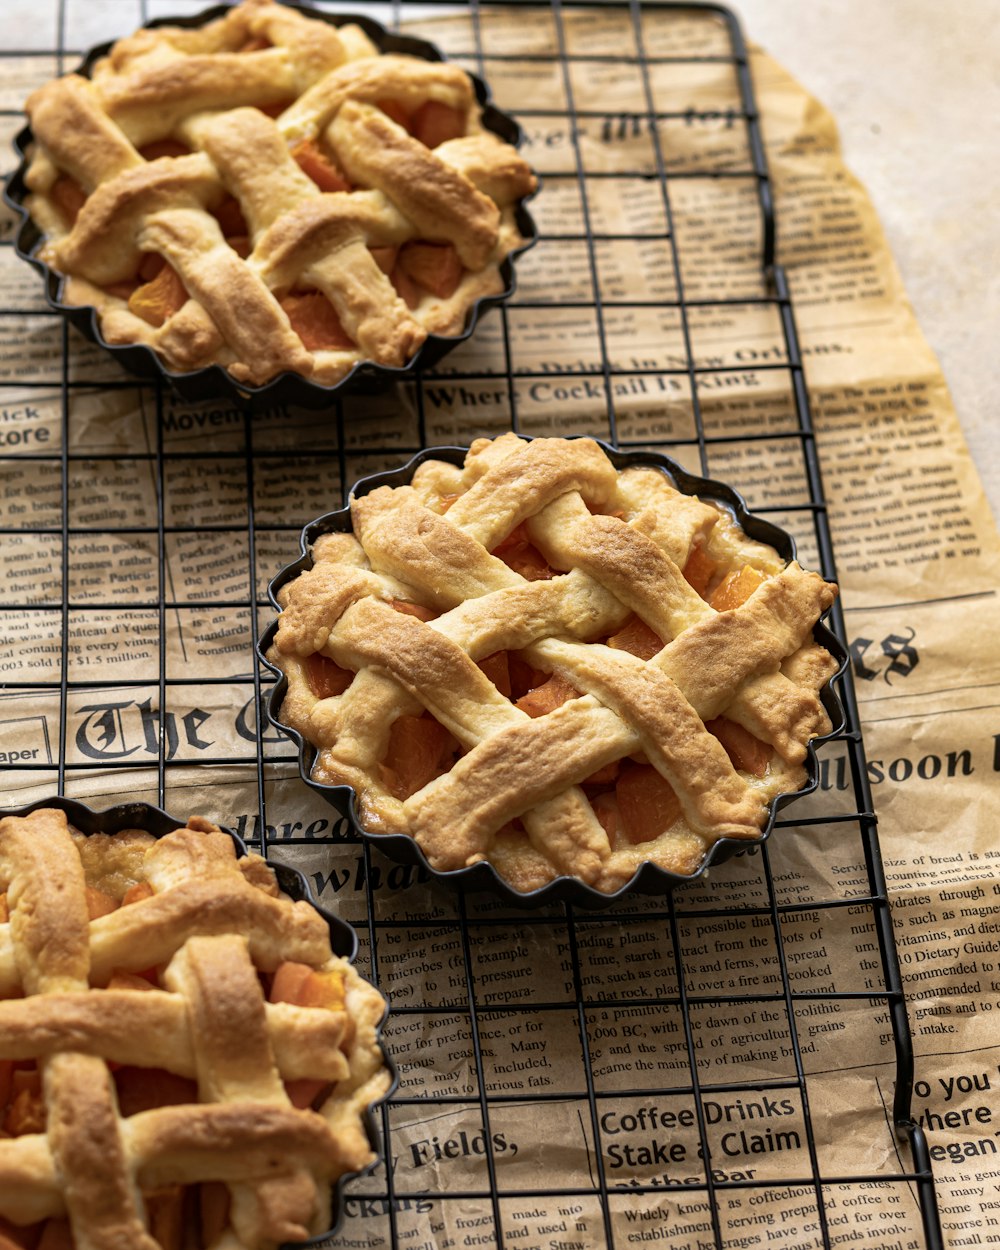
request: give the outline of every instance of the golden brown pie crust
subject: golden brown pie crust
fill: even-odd
[[[187,1186],[215,1185],[223,1195],[226,1245],[261,1248],[307,1237],[331,1226],[331,1186],[341,1174],[363,1170],[374,1159],[361,1117],[390,1085],[377,1035],[385,1003],[331,947],[328,925],[311,905],[282,896],[270,868],[255,855],[237,859],[231,838],[200,817],[158,840],[140,831],[85,837],[69,826],[62,810],[42,809],[0,821],[0,875],[10,919],[0,926],[0,1055],[6,1063],[36,1061],[41,1077],[39,1124],[19,1123],[16,1135],[0,1138],[0,1216],[16,1225],[67,1220],[76,1244],[99,1250],[181,1244],[180,1213],[171,1218],[171,1237],[163,1241],[165,1194],[179,1213]],[[298,961],[338,986],[339,1009],[266,1000],[265,981],[287,960]],[[138,1080],[186,1081],[195,1098],[128,1112],[120,1080],[140,1069],[157,1071]],[[318,1107],[292,1105],[289,1082],[316,1083]],[[94,890],[112,910],[92,919]],[[137,883],[146,896],[125,896]]]
[[[244,0],[221,18],[195,29],[163,26],[120,39],[87,78],[72,74],[45,84],[26,101],[34,139],[27,177],[29,211],[47,238],[40,257],[65,277],[61,299],[70,305],[94,305],[107,343],[148,345],[177,373],[221,363],[238,382],[256,387],[289,370],[326,386],[338,382],[361,360],[395,368],[406,364],[430,334],[460,334],[472,303],[503,290],[499,262],[523,241],[515,222],[515,208],[536,186],[534,175],[513,149],[484,128],[470,77],[457,66],[380,52],[356,24],[337,27],[267,0]],[[416,241],[452,245],[462,264],[453,290],[408,285],[403,299],[377,258]],[[169,262],[183,286],[183,301],[157,326],[129,296],[150,253]],[[339,345],[309,345],[293,326],[282,299],[302,292],[320,292],[332,307],[347,338]],[[302,142],[314,144],[348,180],[351,190],[323,190],[292,156]],[[429,106],[448,111],[460,133],[428,147],[401,125]],[[220,211],[236,200],[249,238],[226,237]],[[64,206],[67,184],[84,200],[74,222]],[[177,154],[156,155],[164,144],[178,145]]]
[[[487,858],[517,891],[533,890],[560,876],[573,876],[603,892],[615,892],[647,861],[682,875],[692,875],[719,838],[759,839],[773,797],[803,786],[808,742],[831,728],[818,694],[838,665],[812,638],[813,625],[832,602],[837,588],[747,537],[727,512],[676,490],[663,470],[643,465],[619,471],[592,440],[522,439],[507,435],[473,443],[463,468],[431,459],[417,467],[410,486],[378,488],[352,501],[353,534],[327,533],[312,548],[313,567],[282,587],[279,626],[269,658],[289,679],[279,719],[318,748],[312,779],[355,788],[362,826],[369,832],[404,832],[416,839],[434,870],[456,870]],[[394,721],[427,712],[458,741],[453,766],[408,795],[395,793],[384,764]],[[634,842],[609,829],[599,812],[618,805],[618,787],[608,796],[606,769],[654,768],[674,792],[680,812],[667,826]],[[569,684],[574,696],[534,719],[500,691],[479,665],[500,653]],[[495,553],[521,525],[548,570],[530,581]],[[729,577],[748,567],[756,590],[734,608],[717,611],[707,602]],[[318,694],[309,672],[317,654],[354,677],[340,694]],[[717,737],[719,717],[761,750],[758,776]],[[651,659],[623,651],[616,634],[633,619],[655,636]],[[696,559],[712,571],[703,596],[684,577]]]

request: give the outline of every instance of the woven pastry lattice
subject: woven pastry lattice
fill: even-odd
[[[184,1186],[215,1184],[217,1215],[200,1218],[216,1225],[204,1243],[266,1248],[329,1228],[332,1181],[368,1165],[374,1158],[360,1116],[388,1085],[375,1032],[383,1010],[382,998],[358,978],[350,964],[332,955],[328,925],[310,905],[280,895],[269,868],[255,855],[237,861],[231,838],[199,819],[157,841],[143,834],[146,896],[89,921],[87,877],[96,863],[113,889],[132,835],[71,835],[63,811],[45,809],[0,821],[0,873],[11,917],[0,933],[0,1054],[9,1062],[37,1061],[41,1077],[39,1122],[0,1142],[0,1213],[17,1226],[67,1218],[76,1245],[103,1250],[126,1245],[146,1250],[180,1243]],[[288,959],[328,971],[344,992],[338,1010],[264,1001],[260,977]],[[318,1111],[293,1105],[288,1091],[317,1080],[334,1086]],[[137,974],[160,968],[158,987]]]
[[[690,875],[719,838],[758,838],[774,795],[801,787],[808,741],[830,729],[818,692],[837,664],[812,638],[813,625],[833,600],[836,588],[746,536],[727,513],[676,490],[659,468],[617,469],[592,440],[538,439],[527,443],[509,434],[474,444],[463,468],[432,459],[418,466],[410,487],[381,487],[353,501],[354,534],[327,534],[313,546],[314,566],[280,591],[283,609],[272,658],[289,676],[281,718],[319,748],[313,779],[354,786],[367,830],[411,833],[435,870],[456,870],[486,858],[520,891],[568,874],[608,892],[627,882],[645,860]],[[457,749],[448,769],[405,794],[392,767],[392,725],[425,711],[454,737]],[[617,776],[621,768],[655,770],[674,796],[637,838],[628,832],[630,793]],[[511,702],[509,681],[496,675],[499,655],[564,684],[560,700],[540,706]],[[327,657],[349,679],[333,690],[313,658]],[[542,570],[510,557],[513,534],[541,559]],[[754,763],[732,748],[733,734],[761,748]],[[631,646],[637,627],[653,646]]]
[[[31,214],[47,237],[41,258],[65,276],[63,302],[96,307],[106,342],[148,345],[179,373],[222,363],[238,382],[258,386],[289,370],[325,385],[337,382],[360,360],[397,368],[407,363],[430,333],[455,335],[473,302],[504,289],[498,263],[522,241],[514,220],[515,205],[535,188],[535,178],[513,149],[484,128],[471,79],[459,67],[405,55],[383,55],[358,25],[335,26],[265,0],[248,0],[201,28],[148,28],[118,42],[86,78],[70,74],[38,89],[26,104],[36,144],[26,178]]]

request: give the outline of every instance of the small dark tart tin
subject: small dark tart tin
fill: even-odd
[[[504,290],[475,300],[467,313],[465,329],[455,336],[430,335],[406,365],[392,368],[361,360],[335,385],[323,386],[289,370],[257,388],[238,383],[221,364],[182,373],[170,371],[152,348],[143,344],[109,344],[101,334],[99,313],[93,306],[64,304],[59,297],[64,276],[36,255],[45,237],[26,209],[28,150],[34,139],[29,124],[12,141],[20,162],[3,186],[3,200],[20,218],[13,244],[16,254],[43,275],[47,303],[89,339],[103,348],[127,371],[140,378],[165,380],[182,399],[192,402],[225,397],[257,411],[274,405],[321,408],[346,395],[379,392],[438,364],[447,353],[470,338],[484,312],[509,300],[516,288],[514,260],[537,241],[537,228],[522,200],[514,218],[523,240],[498,266]],[[402,54],[437,63],[447,59],[430,41],[388,31],[379,22],[362,15],[325,12],[288,3],[308,16],[338,26],[356,23],[383,53]],[[482,112],[482,126],[510,145],[518,147],[523,137],[520,124],[492,104],[489,88],[483,80],[466,70]],[[195,29],[227,14],[231,5],[217,5],[194,16],[154,19],[141,29],[169,26]],[[108,54],[116,40],[91,48],[73,72],[89,77],[95,62]]]
[[[21,808],[0,810],[0,818],[27,816],[40,809],[58,809],[65,813],[69,824],[87,836],[95,834],[114,834],[130,829],[137,829],[159,838],[187,825],[187,821],[178,819],[158,807],[140,802],[126,802],[98,812],[77,801],[57,796],[34,802]],[[374,1170],[384,1161],[380,1135],[376,1125],[375,1109],[395,1091],[399,1080],[396,1069],[381,1040],[388,1009],[376,1030],[383,1062],[391,1078],[390,1086],[385,1095],[365,1109],[362,1119],[370,1146],[376,1158],[364,1171],[344,1173],[333,1185],[331,1228],[303,1242],[287,1243],[291,1245],[321,1245],[338,1229],[344,1214],[343,1189],[349,1182]],[[353,927],[321,906],[315,898],[304,875],[292,866],[268,861],[281,890],[293,900],[307,902],[320,914],[329,927],[332,953],[353,963],[357,954],[357,936]],[[217,827],[232,840],[238,859],[249,853],[245,842],[231,828]]]
[[[697,872],[687,877],[646,862],[624,886],[612,893],[601,892],[574,877],[563,876],[530,893],[513,890],[489,861],[448,872],[433,870],[415,839],[403,833],[374,834],[365,829],[357,812],[355,790],[347,785],[327,785],[310,777],[317,749],[279,718],[287,687],[286,675],[266,659],[279,629],[276,618],[259,639],[258,652],[263,664],[278,677],[266,702],[270,721],[298,745],[301,778],[349,820],[357,835],[399,863],[421,866],[430,876],[464,893],[482,891],[499,897],[509,906],[531,909],[554,903],[569,903],[597,911],[635,894],[666,895],[678,886],[699,880],[712,867],[760,845],[770,834],[779,811],[796,799],[817,789],[819,772],[815,748],[839,734],[845,725],[845,712],[832,685],[846,669],[848,654],[841,640],[821,621],[814,626],[812,637],[836,659],[839,668],[819,693],[832,727],[829,733],[811,740],[807,749],[805,784],[798,790],[777,795],[770,802],[768,819],[756,841],[723,837],[710,848]],[[646,450],[619,450],[595,439],[617,470],[640,465],[664,469],[677,489],[728,511],[749,538],[772,546],[787,563],[797,557],[794,539],[787,532],[751,512],[739,492],[724,483],[692,475],[667,456]],[[300,558],[280,571],[269,584],[269,596],[275,609],[280,611],[276,594],[290,581],[313,566],[311,547],[320,536],[333,532],[353,532],[349,506],[317,518],[302,530]],[[409,484],[417,467],[428,459],[442,460],[461,467],[469,448],[448,446],[424,449],[403,466],[363,478],[350,490],[351,499],[384,486],[397,487]]]

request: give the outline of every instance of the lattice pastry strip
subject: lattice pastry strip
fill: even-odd
[[[513,149],[483,129],[471,81],[458,67],[401,55],[384,56],[357,26],[333,27],[267,0],[247,0],[198,32],[161,26],[121,41],[94,68],[91,82],[71,75],[41,87],[27,102],[36,145],[27,177],[30,211],[48,237],[41,256],[67,278],[65,301],[96,306],[109,343],[147,343],[178,371],[220,362],[241,382],[259,386],[285,369],[331,384],[362,359],[397,368],[408,361],[430,333],[457,334],[472,302],[503,289],[498,264],[521,240],[513,218],[516,204],[535,189],[535,178]],[[151,254],[168,262],[176,282],[139,284]],[[302,292],[319,293],[329,304],[302,304]]]
[[[178,1187],[216,1183],[229,1188],[208,1240],[216,1246],[265,1248],[304,1238],[330,1226],[330,1184],[344,1172],[360,1170],[373,1159],[359,1116],[389,1085],[376,1035],[384,1004],[345,961],[332,957],[326,923],[309,905],[284,898],[261,860],[236,860],[231,839],[200,819],[158,841],[145,834],[84,837],[70,832],[63,812],[40,810],[27,817],[0,820],[0,872],[11,920],[0,927],[6,994],[24,993],[0,1002],[0,1052],[7,1061],[37,1060],[44,1098],[41,1126],[4,1124],[19,1134],[0,1140],[0,1214],[17,1225],[67,1217],[77,1250],[164,1250],[189,1244]],[[260,973],[308,965],[340,987],[331,1006],[264,1001]],[[139,864],[146,868],[137,899],[92,920],[94,878],[118,893]],[[115,1088],[123,1065],[126,1073],[146,1070],[151,1095],[124,1115],[118,1103],[132,1087]],[[157,1095],[176,1077],[197,1082],[196,1098]],[[318,1111],[292,1101],[291,1089],[328,1090]],[[159,989],[135,974],[159,966]],[[303,963],[286,964],[289,952]]]
[[[836,589],[746,537],[726,513],[676,491],[657,468],[617,470],[592,441],[505,437],[473,444],[464,471],[432,460],[418,467],[411,487],[381,487],[353,501],[354,536],[333,533],[316,542],[313,568],[285,586],[273,658],[290,677],[281,718],[320,748],[312,775],[319,781],[354,785],[366,829],[410,832],[437,870],[453,870],[490,857],[521,890],[567,873],[607,891],[626,881],[646,856],[681,873],[691,873],[718,837],[757,838],[774,794],[801,786],[807,742],[830,727],[817,693],[836,665],[811,639],[813,624],[832,601]],[[395,729],[423,709],[456,740],[458,756],[399,792]],[[554,701],[499,689],[515,665],[531,665],[536,690],[562,684]],[[653,827],[635,828],[637,802],[660,806]],[[339,689],[325,689],[331,660]]]

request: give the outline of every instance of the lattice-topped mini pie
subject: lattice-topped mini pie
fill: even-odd
[[[406,365],[430,334],[456,336],[475,302],[504,290],[499,263],[523,242],[515,221],[516,206],[535,189],[534,175],[512,147],[484,128],[472,79],[458,67],[409,55],[383,54],[358,24],[334,25],[267,0],[245,0],[223,17],[196,27],[155,26],[118,41],[93,67],[90,79],[71,74],[42,86],[26,103],[35,142],[26,179],[30,213],[47,238],[40,258],[64,276],[62,303],[97,308],[102,336],[110,344],[146,344],[179,374],[221,363],[237,381],[256,388],[288,370],[325,386],[338,382],[361,360],[392,368]]]
[[[831,728],[818,694],[838,664],[813,638],[814,624],[833,601],[837,588],[747,536],[727,512],[676,489],[662,468],[638,465],[619,471],[593,440],[522,439],[508,435],[474,443],[462,465],[424,459],[406,487],[381,486],[352,500],[353,533],[326,532],[312,544],[312,566],[284,583],[277,596],[282,610],[269,660],[288,677],[279,719],[316,747],[313,781],[353,787],[362,828],[369,833],[409,833],[436,871],[458,870],[487,859],[516,891],[528,892],[567,875],[607,893],[626,885],[645,861],[686,877],[696,872],[715,843],[724,838],[754,841],[768,822],[771,799],[803,787],[808,743]]]
[[[330,1228],[331,1186],[340,1176],[366,1168],[374,1158],[361,1117],[390,1085],[377,1035],[385,1003],[331,947],[329,925],[313,907],[283,895],[269,866],[257,856],[236,857],[232,838],[199,817],[159,839],[138,830],[85,836],[68,825],[64,810],[46,808],[0,820],[0,1116],[0,1244],[95,1250],[179,1250],[190,1246],[272,1248]]]

